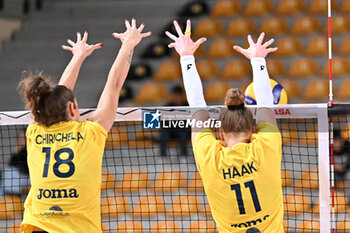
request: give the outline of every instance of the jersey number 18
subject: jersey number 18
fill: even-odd
[[[72,149],[68,148],[62,148],[58,150],[57,150],[54,155],[55,161],[56,161],[53,166],[53,172],[57,177],[62,178],[67,178],[73,175],[75,171],[75,166],[73,162],[72,161],[74,157],[74,153]],[[43,154],[44,152],[46,156],[45,161],[43,173],[43,177],[47,177],[48,175],[49,165],[50,161],[51,149],[50,147],[44,147],[43,150]],[[65,164],[68,165],[69,169],[67,172],[61,172],[59,169],[60,166]],[[60,155],[64,153],[68,153],[68,158],[66,159],[61,159]]]

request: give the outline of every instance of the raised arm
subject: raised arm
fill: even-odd
[[[277,48],[267,48],[275,41],[272,39],[263,44],[262,44],[265,34],[262,32],[255,44],[250,35],[248,37],[249,49],[244,49],[238,46],[234,46],[233,48],[248,58],[251,62],[253,73],[253,86],[258,109],[256,119],[257,124],[264,122],[270,122],[277,126],[277,124],[273,110],[271,108],[273,105],[273,98],[271,86],[269,76],[267,70],[265,58],[268,54],[277,50]]]
[[[174,21],[174,25],[179,37],[177,37],[169,32],[165,32],[168,37],[174,41],[173,43],[169,44],[169,48],[174,48],[180,56],[180,60],[183,77],[183,80],[186,94],[189,105],[193,110],[197,109],[197,111],[192,111],[192,119],[195,119],[197,121],[205,121],[209,119],[209,114],[206,108],[206,104],[203,93],[203,89],[202,85],[195,63],[194,54],[199,45],[206,41],[206,38],[201,38],[194,42],[192,40],[190,36],[191,32],[191,23],[188,19],[185,33],[184,35],[182,31],[176,20]],[[192,130],[192,142],[197,132],[200,130],[200,129],[194,128]]]
[[[110,70],[106,84],[102,93],[96,110],[89,118],[89,120],[97,122],[103,126],[108,132],[112,126],[115,119],[117,110],[120,92],[125,80],[130,67],[130,64],[132,59],[134,48],[142,39],[151,35],[151,32],[143,33],[142,32],[144,25],[143,23],[138,29],[136,26],[136,20],[132,19],[131,25],[126,19],[125,23],[127,30],[123,33],[113,33],[113,37],[120,39],[122,43],[122,45],[116,58]]]
[[[78,77],[81,66],[83,62],[94,50],[99,49],[104,45],[100,43],[94,45],[90,45],[86,43],[88,38],[88,34],[89,33],[85,32],[83,38],[81,38],[81,35],[78,31],[77,36],[77,40],[78,41],[74,42],[69,39],[67,41],[70,46],[61,45],[63,49],[72,52],[73,56],[71,60],[64,71],[60,79],[59,84],[59,85],[63,85],[72,90],[73,90]]]

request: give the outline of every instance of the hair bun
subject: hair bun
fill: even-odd
[[[225,99],[225,106],[237,106],[243,104],[244,104],[245,99],[245,95],[244,94],[240,89],[236,88],[232,88],[227,91]]]
[[[31,110],[33,106],[34,107],[38,106],[38,101],[44,96],[50,93],[53,87],[52,83],[48,80],[44,78],[42,73],[33,74],[30,72],[25,72],[22,74],[24,79],[20,82],[18,86],[18,90],[19,92],[26,101],[28,105],[27,107]]]
[[[45,95],[49,94],[51,90],[51,86],[45,79],[40,76],[35,76],[37,77],[33,77],[32,93],[35,93],[35,95],[40,96],[40,97]]]
[[[39,73],[39,74],[29,77],[27,87],[27,98],[30,99],[34,98],[35,99],[39,99],[47,95],[51,92],[52,88],[51,89],[52,85],[51,82],[42,77],[42,73]]]

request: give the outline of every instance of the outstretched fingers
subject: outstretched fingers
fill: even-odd
[[[196,48],[207,40],[205,37],[201,37],[203,38],[198,39],[194,44],[196,47]]]
[[[248,35],[247,40],[248,38],[248,42],[250,46],[254,46],[255,43],[254,42],[251,36],[252,35]]]
[[[81,36],[80,32],[77,32],[77,42],[81,41]]]
[[[133,17],[131,26],[134,28],[136,28],[136,19],[134,18]]]
[[[176,36],[167,31],[165,33],[170,39],[174,40],[174,41],[178,39]]]
[[[167,46],[170,48],[176,47],[175,46],[175,44],[177,43],[172,43]]]
[[[183,33],[177,21],[175,19],[174,22],[173,21],[176,30],[179,36],[183,36]]]
[[[99,49],[103,47],[103,43],[97,43],[99,44],[92,45],[92,47],[95,51],[95,49]]]
[[[142,38],[144,38],[149,36],[153,33],[151,32],[146,32],[148,33],[143,33],[141,34]]]
[[[149,36],[153,33],[149,32],[143,33],[142,32],[145,26],[143,22],[137,30],[141,33],[142,38],[144,38]]]
[[[243,55],[247,58],[250,59],[249,51],[246,49],[244,49],[239,46],[234,45],[236,46],[233,47],[234,49],[235,50]]]
[[[257,44],[261,45],[263,41],[265,34],[266,33],[262,32],[259,37],[257,41]]]
[[[69,44],[73,47],[75,44],[72,40],[68,39],[67,42]]]
[[[142,32],[143,28],[144,30],[145,24],[144,26],[143,22],[137,30],[140,32]]]
[[[234,48],[233,49],[242,54],[244,54],[247,50],[242,48],[242,47],[236,45],[232,47]]]
[[[85,30],[84,35],[82,41],[84,43],[86,43],[88,38],[88,32],[86,31]]]
[[[186,25],[186,27],[185,34],[186,32],[191,33],[191,22],[188,18]]]
[[[69,51],[71,51],[72,53],[73,49],[73,48],[68,46],[62,45],[62,47],[61,45],[62,49]]]
[[[121,39],[121,37],[122,37],[124,33],[114,33],[111,35],[115,38]]]
[[[89,45],[88,48],[88,53],[91,54],[94,50],[99,49],[103,47],[103,44],[101,43],[97,43],[99,44]]]
[[[266,48],[270,46],[274,41],[274,39],[270,39],[270,40],[266,42],[261,46],[264,48]]]
[[[125,25],[128,30],[131,26],[129,20],[125,19]]]
[[[269,53],[277,51],[278,49],[279,48],[276,47],[272,48],[266,49],[267,53]]]

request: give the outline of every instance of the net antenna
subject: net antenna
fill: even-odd
[[[329,62],[329,107],[332,107],[333,103],[333,88],[332,71],[332,41],[331,22],[331,17],[332,19],[331,10],[331,0],[328,0],[328,44],[329,52],[328,50]]]
[[[329,117],[330,127],[330,136],[329,134],[330,142],[330,170],[331,192],[331,223],[332,221],[331,227],[332,233],[336,232],[335,231],[335,205],[334,201],[335,197],[335,192],[334,171],[334,157],[333,146],[334,142],[333,137],[333,132],[334,126],[333,121],[333,117]],[[329,49],[328,53],[329,59],[329,98],[328,107],[331,108],[333,107],[333,90],[332,69],[332,40],[331,21],[332,15],[331,13],[332,9],[331,4],[331,0],[328,0],[328,45]]]

